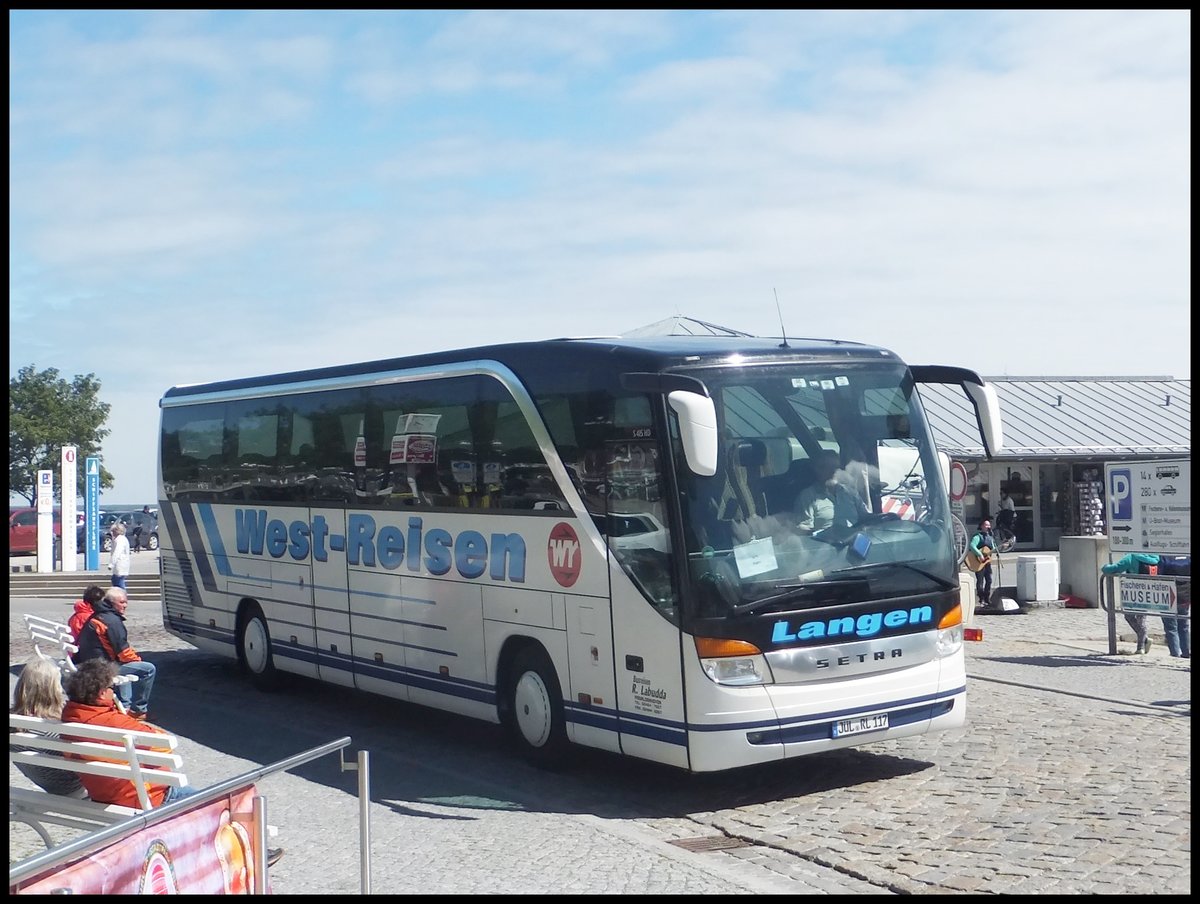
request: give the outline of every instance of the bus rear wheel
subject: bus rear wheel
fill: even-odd
[[[530,646],[520,651],[514,659],[505,695],[505,721],[510,735],[528,760],[540,768],[556,771],[565,765],[569,743],[566,736],[564,710],[560,686],[553,665],[545,651],[540,646]]]
[[[251,603],[243,612],[239,620],[237,636],[237,650],[239,666],[255,686],[261,690],[273,690],[278,684],[278,673],[274,665],[269,628],[260,606],[256,603]]]

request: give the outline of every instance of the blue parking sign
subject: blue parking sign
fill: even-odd
[[[1109,483],[1108,494],[1111,516],[1113,521],[1131,521],[1133,517],[1132,471],[1128,468],[1111,468],[1109,474]]]

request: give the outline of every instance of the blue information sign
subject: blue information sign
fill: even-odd
[[[86,527],[85,554],[85,571],[95,571],[99,569],[99,534],[98,525],[100,476],[99,478],[100,460],[96,457],[88,457],[85,461],[85,523]]]

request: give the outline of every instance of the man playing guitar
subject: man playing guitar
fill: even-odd
[[[990,604],[992,585],[992,552],[996,548],[990,519],[985,517],[980,521],[978,529],[971,538],[968,551],[968,565],[975,572],[977,608],[987,608]]]

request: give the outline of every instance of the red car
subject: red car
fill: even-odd
[[[10,554],[19,553],[36,553],[37,545],[38,523],[38,514],[36,508],[18,508],[10,512],[10,535],[9,546]],[[61,538],[61,511],[57,509],[53,513],[53,528],[56,541]]]

